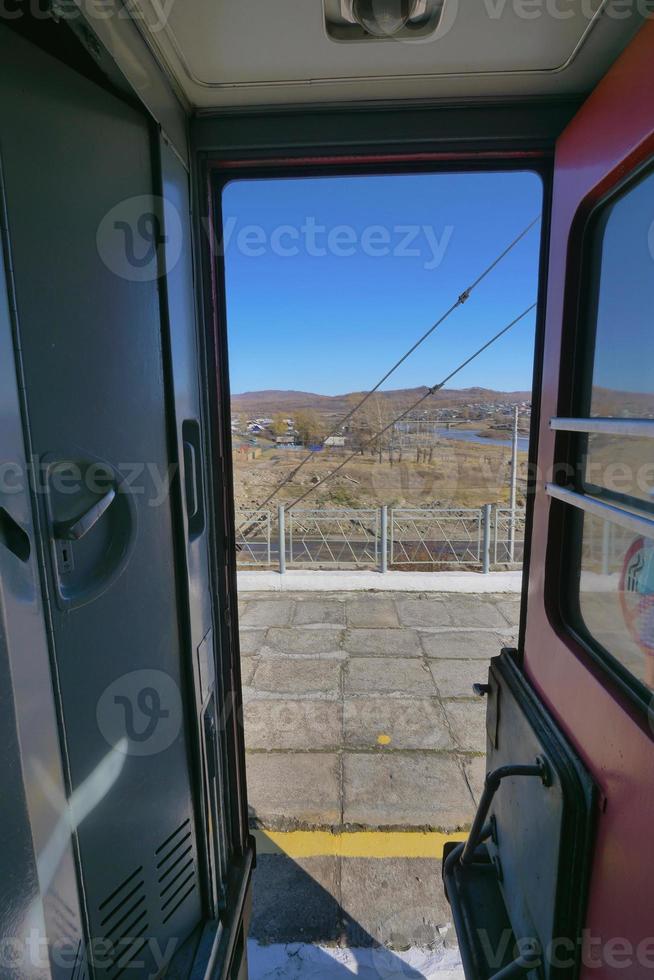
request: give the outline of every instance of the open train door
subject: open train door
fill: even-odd
[[[514,976],[565,977],[649,977],[654,969],[653,886],[654,766],[652,691],[654,684],[654,381],[652,377],[654,284],[654,25],[649,21],[603,79],[559,139],[556,147],[541,388],[534,400],[540,406],[530,549],[519,651],[505,651],[492,664],[487,687],[488,779],[469,843],[449,851],[443,872],[468,977]]]
[[[213,432],[205,405],[201,346],[196,324],[190,217],[190,177],[184,157],[184,138],[175,150],[127,87],[99,70],[68,33],[67,18],[23,18],[15,29],[0,23],[0,461],[0,767],[3,785],[0,976],[9,980],[116,980],[120,977],[244,977],[250,871],[254,856],[248,832],[237,652],[229,637],[229,609],[220,558],[225,519],[210,465]],[[148,50],[139,54],[139,77],[145,77]]]

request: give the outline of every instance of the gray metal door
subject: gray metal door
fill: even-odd
[[[3,30],[0,34],[0,144],[32,465],[31,475],[40,523],[41,558],[51,637],[54,682],[60,703],[63,751],[86,908],[90,966],[97,977],[149,976],[163,956],[173,954],[201,919],[201,901],[191,784],[191,755],[185,721],[185,654],[177,594],[169,443],[156,266],[160,239],[152,196],[151,134],[145,121],[133,108],[18,37]],[[131,956],[144,966],[129,970]]]

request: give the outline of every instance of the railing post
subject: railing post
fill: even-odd
[[[381,542],[380,571],[382,574],[387,572],[388,568],[388,508],[386,504],[381,507],[381,515],[380,528]]]
[[[280,574],[284,574],[286,570],[286,558],[285,541],[286,537],[285,532],[285,508],[283,504],[278,507],[278,537],[279,559],[279,570]]]
[[[484,504],[482,510],[483,535],[482,554],[482,565],[484,574],[490,573],[490,557],[491,535],[491,504]]]
[[[517,482],[518,460],[518,406],[514,406],[514,417],[512,439],[512,447],[510,479],[510,498],[509,502],[510,514],[510,519],[508,541],[508,558],[510,563],[513,563],[515,559],[515,537],[516,515]]]
[[[610,562],[611,540],[611,525],[608,521],[604,521],[602,539],[602,574],[606,575],[610,574]]]

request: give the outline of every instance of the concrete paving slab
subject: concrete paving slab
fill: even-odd
[[[494,597],[487,597],[459,595],[461,596],[449,596],[446,603],[447,609],[451,617],[451,623],[456,626],[506,629],[507,622],[495,604]]]
[[[515,628],[519,627],[521,604],[519,596],[514,599],[498,598],[495,605],[505,618],[511,627]]]
[[[286,942],[337,942],[342,934],[340,903],[340,878],[339,859],[332,857],[319,857],[292,860],[284,855],[263,854],[258,856],[256,869],[253,876],[253,903],[250,936],[263,943]]]
[[[474,630],[464,631],[445,631],[437,633],[421,633],[420,638],[426,657],[436,659],[476,659],[486,661],[499,654],[502,647],[509,644],[510,638],[493,632]]]
[[[257,696],[254,688],[248,685],[242,684],[242,700],[244,705]],[[254,661],[251,662],[255,665]]]
[[[249,687],[253,680],[257,664],[255,658],[241,658],[241,676],[242,686],[244,689]]]
[[[293,618],[293,625],[345,625],[345,609],[343,601],[335,599],[331,598],[305,599],[297,600]]]
[[[439,750],[455,748],[441,705],[436,698],[392,698],[378,696],[352,698],[345,701],[343,710],[344,744],[346,748],[373,749],[377,746],[383,746],[387,749]]]
[[[485,756],[464,756],[462,761],[465,775],[476,805],[478,805],[483,789],[487,768]]]
[[[328,656],[340,650],[341,644],[345,631],[336,627],[327,627],[317,630],[306,627],[299,628],[279,627],[274,627],[268,630],[266,641],[266,648],[287,655],[317,655]]]
[[[327,826],[338,825],[341,821],[340,783],[340,763],[337,753],[282,752],[278,753],[255,753],[249,752],[247,758],[248,796],[251,817],[256,826],[284,829],[308,825]]]
[[[241,657],[255,656],[264,644],[266,635],[266,629],[240,629],[240,647]]]
[[[393,597],[385,596],[365,595],[346,601],[346,616],[348,626],[358,628],[390,628],[400,626]]]
[[[343,754],[344,789],[343,794],[345,824],[379,827],[426,827],[448,831],[468,827],[474,814],[473,800],[455,757],[425,752],[401,753],[347,753]]]
[[[411,946],[436,949],[453,944],[450,908],[444,894],[439,860],[394,858],[377,860],[357,859],[343,859],[341,867],[341,898],[345,924],[345,936],[349,945],[363,948],[375,942],[394,949],[405,949]]]
[[[345,695],[368,693],[381,693],[391,695],[428,695],[434,693],[428,669],[420,659],[396,658],[390,657],[353,657],[344,666],[343,682]]]
[[[274,750],[295,750],[320,751],[339,748],[342,737],[342,707],[340,703],[320,700],[253,699],[244,704],[245,749]]]
[[[293,599],[276,598],[259,599],[255,602],[249,602],[242,616],[239,617],[240,627],[258,627],[285,626],[290,622],[293,611],[294,603]]]
[[[340,678],[342,667],[342,661],[319,659],[271,658],[262,659],[259,663],[254,678],[254,691],[278,694],[291,694],[297,697],[309,697],[320,695],[335,698],[340,696]]]
[[[408,629],[349,629],[345,632],[343,640],[343,649],[354,656],[358,656],[421,657],[423,652],[418,635]]]
[[[452,619],[449,612],[450,602],[432,595],[418,598],[398,598],[397,607],[402,625],[411,628],[448,626],[452,624]]]
[[[431,673],[438,693],[442,698],[475,697],[472,688],[474,683],[486,683],[488,676],[488,665],[484,661],[444,660],[430,660]]]
[[[442,703],[455,740],[460,749],[466,752],[485,753],[486,749],[486,699],[478,699],[470,702],[460,701],[446,701]]]

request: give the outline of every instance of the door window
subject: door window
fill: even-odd
[[[632,687],[654,690],[654,372],[654,172],[648,172],[604,205],[591,225],[587,247],[587,270],[581,305],[581,342],[578,347],[576,379],[578,418],[552,420],[553,427],[574,432],[574,488],[549,487],[550,493],[572,505],[573,534],[567,538],[572,579],[565,584],[572,625],[590,647]]]

